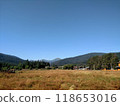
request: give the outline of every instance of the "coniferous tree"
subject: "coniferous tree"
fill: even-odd
[[[118,57],[115,55],[117,54],[111,53],[107,54],[106,54],[102,56],[95,56],[89,59],[88,61],[88,65],[90,68],[90,69],[94,70],[92,69],[98,70],[106,68],[107,69],[115,68],[117,66],[117,62],[119,61]]]

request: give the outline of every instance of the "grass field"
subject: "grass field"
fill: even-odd
[[[120,71],[91,71],[65,70],[27,70],[23,70],[15,73],[0,73],[0,89],[3,90],[120,90]]]

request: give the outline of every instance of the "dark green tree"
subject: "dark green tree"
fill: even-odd
[[[118,60],[119,62],[117,55],[113,53],[108,53],[110,54],[106,54],[102,56],[95,56],[89,59],[87,63],[90,68],[90,69],[94,70],[92,69],[97,70],[104,69],[104,68],[108,69],[115,68],[117,65]]]

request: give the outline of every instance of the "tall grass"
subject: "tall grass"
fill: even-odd
[[[27,70],[22,70],[22,71],[15,73],[0,73],[0,89],[3,90],[120,90],[120,71],[99,71],[87,71],[69,70],[31,70],[33,71]]]

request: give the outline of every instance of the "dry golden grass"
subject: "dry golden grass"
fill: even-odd
[[[119,90],[120,88],[120,71],[87,71],[69,70],[31,70],[23,70],[16,73],[0,73],[0,89],[3,90]]]

